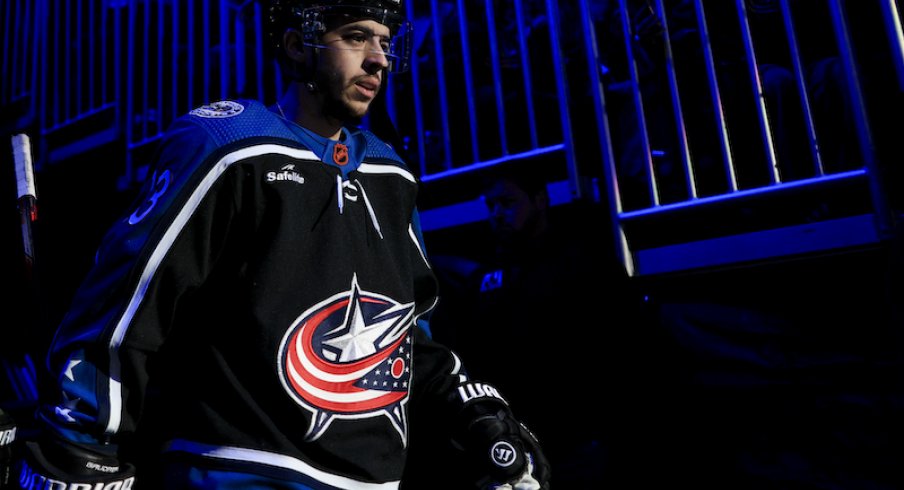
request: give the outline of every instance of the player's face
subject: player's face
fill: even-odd
[[[320,50],[320,62],[316,81],[319,88],[325,92],[324,108],[325,114],[342,119],[358,119],[366,114],[370,105],[379,92],[388,61],[385,53],[389,46],[390,32],[387,27],[372,20],[363,20],[343,25],[324,34],[321,43],[330,48]]]

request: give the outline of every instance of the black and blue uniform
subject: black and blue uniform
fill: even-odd
[[[96,265],[80,289],[52,344],[48,363],[58,378],[63,397],[44,406],[39,415],[47,428],[72,441],[117,447],[122,458],[138,460],[138,483],[156,478],[198,479],[223,488],[229,482],[249,489],[272,479],[291,483],[294,488],[386,489],[399,487],[409,440],[409,405],[416,396],[444,404],[463,378],[456,355],[428,339],[426,320],[437,300],[436,282],[426,257],[416,211],[417,180],[391,147],[366,130],[343,129],[339,142],[318,136],[253,101],[223,101],[196,109],[176,122],[163,140],[139,202],[109,231],[97,253]]]

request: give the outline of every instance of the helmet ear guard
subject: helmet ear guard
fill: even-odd
[[[282,48],[282,36],[286,29],[293,28],[302,32],[305,43],[317,47],[323,33],[345,24],[361,20],[372,20],[388,27],[391,33],[390,47],[386,54],[389,61],[388,72],[402,72],[407,71],[411,50],[412,27],[405,14],[403,0],[273,0],[270,8],[269,23],[271,40],[278,53]]]

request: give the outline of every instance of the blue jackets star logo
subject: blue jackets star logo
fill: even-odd
[[[321,302],[300,315],[286,332],[280,345],[279,360],[281,381],[288,394],[301,406],[312,412],[312,421],[305,438],[315,441],[327,430],[332,421],[338,418],[355,419],[386,416],[398,432],[403,442],[407,442],[407,423],[403,406],[407,402],[411,372],[411,345],[410,328],[413,323],[414,303],[401,304],[385,296],[361,290],[354,275],[350,288]]]

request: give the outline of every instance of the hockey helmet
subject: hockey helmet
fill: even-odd
[[[412,27],[406,16],[405,7],[405,0],[272,0],[269,13],[270,35],[276,49],[281,49],[282,33],[288,28],[295,28],[302,32],[305,43],[312,46],[319,47],[320,36],[327,31],[351,22],[368,19],[373,20],[388,27],[391,33],[388,48],[384,52],[389,62],[388,72],[402,72],[407,70],[410,55]]]

